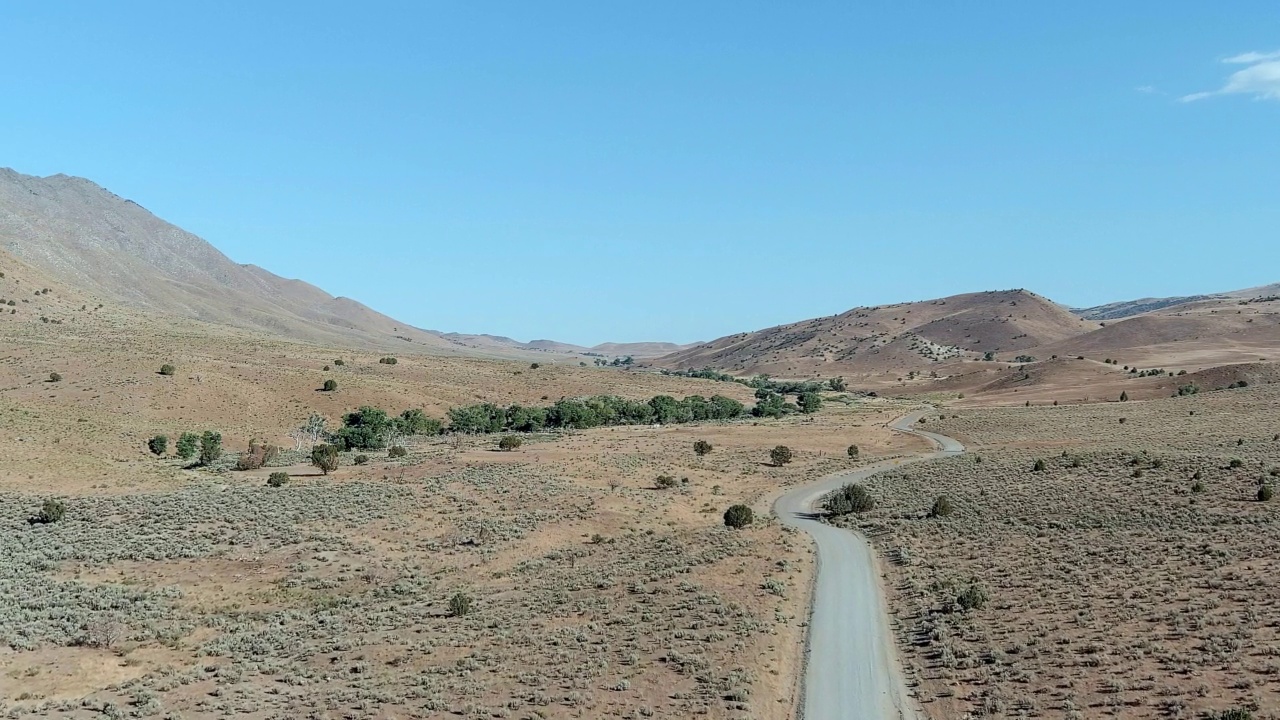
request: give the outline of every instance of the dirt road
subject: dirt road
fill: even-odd
[[[815,516],[815,505],[823,496],[847,483],[860,481],[877,472],[899,465],[964,452],[964,447],[954,439],[917,429],[918,419],[925,411],[915,412],[892,423],[891,428],[929,438],[938,448],[937,452],[831,476],[780,497],[773,510],[783,523],[803,530],[814,536],[818,554],[818,572],[809,631],[802,711],[805,720],[914,720],[917,716],[901,676],[872,548],[863,536],[821,523]]]

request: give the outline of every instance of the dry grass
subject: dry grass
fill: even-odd
[[[994,716],[1192,718],[1234,707],[1250,708],[1256,717],[1276,717],[1280,694],[1280,505],[1255,501],[1260,483],[1278,483],[1280,424],[1274,411],[1280,390],[1273,386],[1155,401],[1067,407],[956,410],[931,416],[925,427],[966,439],[974,446],[970,455],[917,465],[874,478],[868,486],[880,502],[875,510],[854,520],[889,559],[890,603],[899,618],[904,659],[930,717]],[[954,603],[959,593],[975,584],[991,597],[985,608],[964,612]],[[948,518],[927,518],[925,513],[941,494],[956,508]]]

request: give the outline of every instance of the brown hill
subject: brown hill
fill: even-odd
[[[336,298],[305,282],[281,278],[259,267],[236,264],[204,240],[158,218],[133,201],[126,200],[85,179],[62,175],[40,178],[0,168],[0,247],[46,275],[90,295],[154,312],[269,332],[291,338],[330,343],[395,346],[407,340],[435,351],[458,352],[461,348],[436,334],[411,327],[347,298]]]
[[[693,346],[695,344],[687,344],[683,345],[667,342],[644,342],[622,343],[609,342],[593,346],[590,351],[612,356],[631,356],[639,358],[651,358],[658,357],[679,351]]]
[[[854,309],[839,315],[803,321],[749,333],[742,333],[695,346],[654,360],[656,366],[678,369],[696,369],[709,366],[728,372],[746,374],[762,372],[783,377],[816,377],[843,375],[864,379],[879,375],[894,375],[935,368],[947,361],[982,358],[987,352],[1006,360],[1035,347],[1064,340],[1096,328],[1097,324],[1078,318],[1064,308],[1024,289],[964,294],[936,300]]]

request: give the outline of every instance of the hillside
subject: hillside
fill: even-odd
[[[153,215],[135,202],[121,198],[86,179],[62,175],[40,178],[0,168],[0,247],[40,272],[103,302],[123,304],[148,311],[251,329],[302,340],[331,343],[394,346],[410,341],[435,351],[456,352],[462,348],[441,337],[387,317],[351,299],[335,297],[305,282],[283,278],[257,266],[237,264],[204,240]]]
[[[1280,282],[1270,285],[1227,292],[1186,296],[1178,296],[1159,298],[1143,298],[1135,300],[1113,302],[1088,308],[1073,308],[1072,312],[1086,319],[1099,321],[1121,319],[1186,304],[1209,300],[1228,299],[1246,299],[1280,294]]]
[[[655,366],[676,369],[697,369],[708,366],[738,374],[766,373],[785,377],[827,377],[839,374],[863,379],[875,375],[892,375],[933,368],[949,360],[980,359],[988,352],[1007,360],[1028,349],[1060,341],[1095,329],[1098,325],[1074,316],[1064,308],[1024,289],[964,294],[935,300],[854,309],[835,316],[819,318],[721,338],[661,357],[653,362]]]

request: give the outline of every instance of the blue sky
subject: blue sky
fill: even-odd
[[[1069,305],[1237,288],[1280,281],[1280,9],[1274,2],[882,3],[651,2],[250,3],[86,2],[7,2],[0,15],[0,165],[40,176],[63,172],[87,177],[212,242],[228,255],[354,298],[419,327],[579,342],[704,339],[873,304],[1022,286]]]

